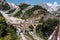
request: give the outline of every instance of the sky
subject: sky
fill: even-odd
[[[42,3],[51,3],[58,2],[56,3],[60,4],[60,0],[6,0],[7,2],[14,3],[18,5],[22,2],[22,3],[26,3],[29,4],[34,5]]]

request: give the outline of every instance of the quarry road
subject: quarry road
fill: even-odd
[[[29,34],[36,40],[44,40],[42,39],[32,32],[30,30]]]

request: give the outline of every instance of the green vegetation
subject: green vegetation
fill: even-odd
[[[25,18],[35,17],[42,14],[47,14],[48,12],[48,11],[40,6],[36,5],[34,5],[34,7],[30,9],[25,12],[24,17],[21,18],[25,19],[23,18],[27,19]],[[36,10],[38,10],[39,8],[39,10],[38,14],[34,14],[32,13]]]
[[[55,29],[55,25],[56,27],[59,22],[59,20],[57,19],[48,19],[45,21],[44,22],[44,17],[42,17],[40,21],[38,21],[43,23],[43,25],[38,25],[36,31],[37,31],[37,35],[45,40],[49,39],[48,38],[54,30]],[[42,14],[47,15],[45,14],[50,13],[48,11],[40,6],[36,5],[34,5],[34,7],[26,11],[23,17],[21,18],[25,19],[34,17],[38,16]],[[33,14],[34,11],[39,9],[40,11],[39,10],[38,14]],[[31,30],[34,28],[30,27]]]
[[[39,22],[44,24],[40,25],[38,25],[36,31],[37,31],[37,35],[42,38],[46,40],[47,40],[47,39],[54,30],[55,29],[55,25],[56,27],[59,22],[59,20],[57,19],[48,19],[45,21],[43,16]],[[16,34],[16,28],[15,28],[11,25],[6,23],[5,19],[0,12],[0,40],[21,40],[19,38]],[[48,11],[40,6],[37,5],[33,5],[35,6],[33,7],[25,12],[25,13],[22,18],[23,19],[32,18],[33,17],[40,16],[42,14],[47,15],[45,14],[50,13]],[[22,9],[14,15],[14,17],[18,17],[19,19],[20,15],[21,13],[22,15],[22,10],[31,5],[25,4],[24,3],[18,6]],[[4,4],[6,5],[0,5],[0,10],[8,10],[10,7],[9,8],[8,4]],[[32,36],[27,32],[24,34],[34,40]],[[38,10],[39,8],[39,10],[38,14],[37,14],[32,13],[36,10]],[[15,9],[10,11],[9,12],[8,14],[13,12]],[[31,32],[33,29],[32,25],[30,28]]]
[[[47,40],[47,39],[51,34],[52,33],[59,22],[59,20],[57,19],[49,19],[45,21],[44,20],[42,21],[43,25],[38,25],[36,31],[37,29],[37,34],[39,34],[39,36],[45,39],[46,40]]]
[[[29,6],[31,5],[29,5],[24,3],[18,6],[22,9],[20,10],[22,10]]]
[[[13,13],[16,9],[11,9],[13,10],[9,10],[9,12],[7,14]]]
[[[28,32],[25,32],[25,34],[26,36],[31,38],[31,40],[35,40],[34,39]]]
[[[9,5],[7,3],[3,4],[3,2],[0,6],[0,10],[5,10],[5,11],[10,9]]]
[[[5,19],[1,14],[0,12],[0,40],[17,40],[16,29],[16,27],[15,29],[12,25],[8,25],[5,20]]]
[[[21,10],[15,14],[14,17],[18,17],[19,19],[20,15],[21,13],[22,15],[22,11]]]

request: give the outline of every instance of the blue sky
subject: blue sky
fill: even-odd
[[[14,3],[18,5],[20,4],[21,0],[6,0],[7,2]]]
[[[43,3],[51,3],[58,2],[56,3],[60,4],[60,0],[6,0],[7,2],[14,3],[18,5],[22,2],[25,3],[32,4],[33,5]]]

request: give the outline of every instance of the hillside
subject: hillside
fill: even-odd
[[[0,40],[48,40],[49,37],[52,33],[59,22],[59,17],[54,14],[53,14],[47,10],[48,9],[41,7],[43,6],[37,5],[35,5],[31,6],[33,5],[23,3],[19,5],[15,5],[14,3],[8,3],[4,0],[3,1],[1,0],[0,5]],[[60,9],[59,8],[59,10],[60,10]]]

